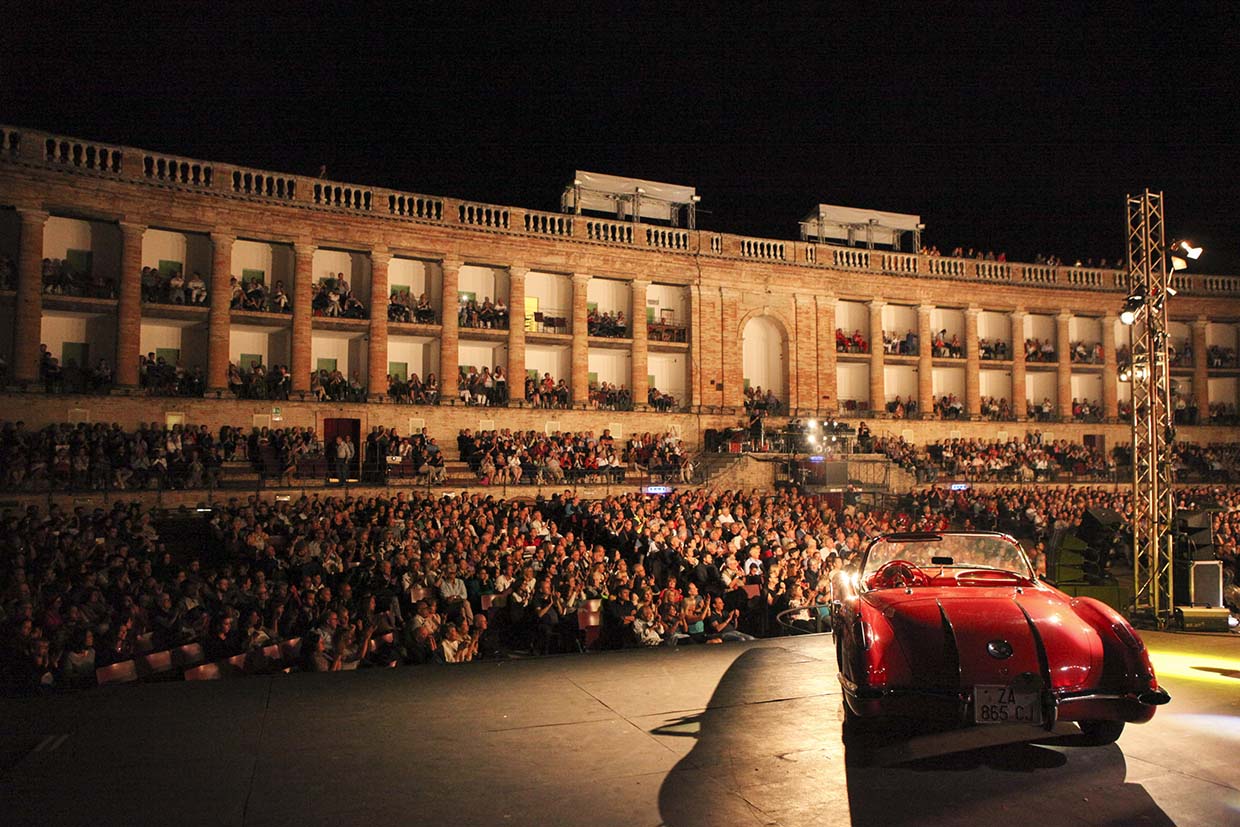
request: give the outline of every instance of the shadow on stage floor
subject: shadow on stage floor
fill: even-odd
[[[815,801],[817,822],[874,825],[978,824],[1147,825],[1175,825],[1141,784],[1126,783],[1127,766],[1119,746],[1094,747],[1074,746],[1073,736],[1044,737],[1032,743],[1025,732],[1013,735],[1021,741],[976,746],[979,737],[990,737],[993,731],[891,732],[844,739],[838,701],[828,714],[821,708],[753,698],[771,692],[766,676],[791,653],[778,647],[745,651],[725,672],[704,711],[662,726],[651,734],[695,738],[694,748],[666,775],[659,792],[659,812],[668,827],[726,824],[718,815],[723,798],[736,798],[737,818],[748,805],[750,818],[796,809],[798,801]],[[744,779],[736,777],[742,755],[753,755],[755,742],[790,737],[790,730],[809,731],[825,745],[816,760],[805,760],[804,752],[782,754],[777,743],[774,758],[794,763],[791,777],[778,780],[785,807],[773,806],[750,796]],[[913,754],[918,758],[897,763],[884,762],[884,756]],[[769,768],[745,766],[743,771],[768,775]],[[847,790],[838,790],[841,763]],[[799,783],[795,773],[805,768]]]

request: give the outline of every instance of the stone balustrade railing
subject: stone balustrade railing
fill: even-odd
[[[291,175],[58,136],[36,130],[0,125],[0,161],[135,181],[144,184],[218,193],[235,198],[268,200],[289,206],[368,213],[393,219],[445,223],[497,232],[563,238],[670,253],[765,261],[787,265],[1063,289],[1126,291],[1129,274],[1119,270],[965,259],[836,246],[805,241],[769,239],[539,211],[329,181],[305,176]],[[1240,296],[1240,277],[1179,273],[1171,279],[1176,290],[1185,295]]]

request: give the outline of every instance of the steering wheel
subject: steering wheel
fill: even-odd
[[[907,560],[895,559],[881,565],[870,578],[870,586],[876,588],[888,588],[918,586],[927,586],[931,583],[929,576],[917,565]]]

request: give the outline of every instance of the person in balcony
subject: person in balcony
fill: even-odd
[[[340,282],[335,286],[327,288],[327,301],[326,314],[330,317],[339,317],[342,312],[342,292],[339,286]]]
[[[508,320],[509,312],[506,301],[501,297],[496,300],[494,307],[494,326],[503,329],[508,327]]]
[[[185,285],[188,292],[189,303],[193,305],[202,305],[206,303],[207,295],[207,290],[205,281],[199,272],[195,271]]]
[[[269,309],[275,312],[284,313],[289,312],[290,304],[290,300],[282,281],[278,280],[269,297]]]
[[[432,324],[435,320],[435,313],[427,296],[424,293],[419,296],[414,312],[414,316],[417,322],[421,324]]]
[[[388,317],[389,321],[396,322],[408,322],[410,319],[410,314],[407,302],[407,294],[400,291],[393,291],[389,300]]]
[[[156,302],[160,301],[159,274],[157,269],[149,267],[143,267],[140,276],[140,280],[142,300],[146,302]]]
[[[244,292],[242,286],[235,277],[231,277],[229,286],[230,304],[230,308],[237,309],[242,307],[244,300]]]
[[[174,304],[185,304],[186,300],[185,289],[185,281],[181,271],[177,270],[172,272],[168,284],[168,300]]]

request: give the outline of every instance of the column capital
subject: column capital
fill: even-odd
[[[586,284],[592,279],[592,275],[588,273],[575,272],[570,275],[574,284]]]
[[[1027,310],[1023,307],[1017,307],[1008,312],[1013,317],[1021,316],[1020,317],[1027,315]]]
[[[394,256],[388,248],[375,248],[371,250],[370,255],[372,266],[376,264],[388,264]]]
[[[804,306],[808,307],[815,305],[815,298],[813,295],[802,293],[797,293],[794,297],[794,305],[799,306]]]
[[[816,302],[821,306],[829,305],[833,307],[837,305],[838,299],[834,294],[826,293],[815,296]]]
[[[970,305],[965,308],[965,312],[966,316],[979,316],[982,311],[982,307],[975,305]]]
[[[1209,323],[1209,319],[1204,316],[1198,316],[1189,323],[1195,328],[1205,329]]]
[[[917,306],[918,313],[928,315],[936,308],[936,305],[924,303],[919,303]]]
[[[1105,324],[1109,324],[1113,327],[1115,322],[1118,321],[1118,314],[1111,311],[1108,311],[1103,314],[1102,319]]]
[[[318,248],[310,239],[297,239],[292,246],[297,257],[311,257]]]
[[[120,221],[116,223],[124,235],[135,235],[140,236],[144,234],[148,228],[148,225],[134,222],[124,221]]]
[[[647,279],[634,279],[630,281],[632,289],[648,289],[651,285],[651,281]]]
[[[464,265],[463,259],[446,257],[440,260],[441,267],[445,270],[459,271]]]
[[[872,310],[880,310],[887,305],[886,300],[878,299],[874,299],[866,303],[868,307]]]
[[[45,210],[33,208],[18,207],[16,211],[18,212],[20,221],[24,224],[44,224],[50,217],[50,213]]]
[[[212,232],[208,235],[214,245],[220,245],[224,244],[231,245],[237,240],[235,234],[221,231]]]
[[[530,270],[530,268],[519,262],[515,262],[508,265],[506,269],[508,270],[510,277],[515,275],[520,276],[526,276]]]
[[[1057,319],[1066,321],[1072,319],[1075,315],[1073,311],[1068,309],[1061,309],[1056,315]]]

